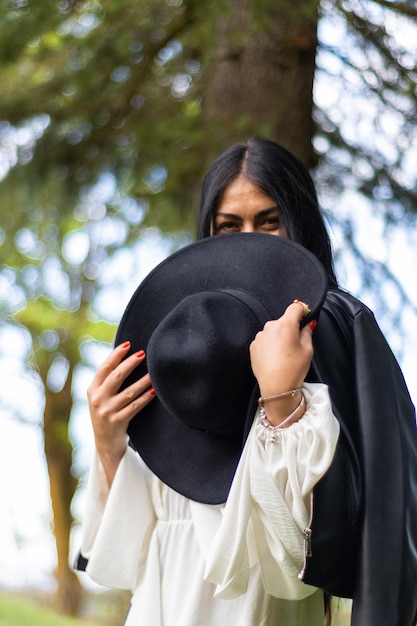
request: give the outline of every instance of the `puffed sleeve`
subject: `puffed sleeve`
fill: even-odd
[[[303,387],[307,407],[303,418],[288,428],[277,431],[274,441],[270,436],[270,431],[256,418],[243,452],[224,511],[221,524],[212,542],[206,558],[206,579],[217,585],[217,595],[224,597],[234,597],[246,592],[250,568],[257,563],[260,568],[265,591],[273,596],[290,600],[302,599],[314,592],[315,588],[305,584],[297,578],[303,564],[304,542],[303,530],[308,526],[310,515],[310,498],[313,487],[330,466],[335,450],[339,434],[339,424],[332,412],[327,386],[317,383],[305,383]]]
[[[132,449],[128,448],[120,463],[111,488],[108,488],[103,469],[95,451],[90,470],[86,493],[86,511],[83,521],[81,545],[81,553],[88,561],[86,572],[97,583],[114,588],[134,590],[137,586],[141,569],[149,544],[151,533],[156,521],[146,479],[146,468],[140,458]]]

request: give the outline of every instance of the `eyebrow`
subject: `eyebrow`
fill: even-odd
[[[279,212],[279,209],[277,205],[274,206],[260,210],[257,214],[256,212],[255,217],[264,217],[274,212]],[[240,220],[242,219],[239,215],[231,213],[227,213],[219,212],[214,215],[214,219],[218,217],[230,219],[236,219]]]

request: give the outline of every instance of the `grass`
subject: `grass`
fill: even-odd
[[[51,605],[51,599],[47,597],[40,597],[17,593],[0,593],[0,626],[121,626],[124,620],[128,599],[125,594],[112,591],[90,594],[85,605],[84,618],[74,618],[63,616],[57,613]],[[340,601],[333,612],[332,626],[348,626],[350,622],[350,604],[346,601]]]
[[[0,595],[0,626],[85,626],[92,623],[87,621],[57,615],[53,609],[42,606],[30,598],[10,595]]]
[[[333,614],[332,622],[332,626],[350,626],[351,610],[351,601],[342,599],[333,598],[332,607],[333,605],[333,609],[332,616]]]
[[[11,593],[1,592],[0,597],[0,626],[122,626],[127,608],[127,597],[123,594],[119,594],[112,592],[95,593],[86,596],[86,601],[83,608],[84,618],[75,618],[61,615],[54,609],[52,597],[18,593]]]

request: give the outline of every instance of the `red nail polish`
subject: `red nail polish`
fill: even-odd
[[[155,396],[156,394],[156,392],[154,388],[152,388],[151,390],[150,388],[150,392],[149,390],[150,395]]]
[[[131,343],[130,345],[130,341],[127,341],[122,344],[122,348],[126,349],[126,348],[130,347]]]
[[[312,320],[309,325],[312,331],[314,331],[317,325],[317,321],[316,320]]]
[[[145,354],[144,350],[140,350],[136,353],[136,357],[138,358],[142,358]]]

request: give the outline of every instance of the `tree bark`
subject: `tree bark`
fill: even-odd
[[[317,41],[318,2],[314,0],[290,2],[286,0],[265,0],[261,3],[249,0],[230,0],[227,4],[228,10],[217,14],[211,39],[213,43],[212,48],[208,50],[210,71],[206,74],[203,107],[207,123],[217,126],[213,136],[219,135],[221,141],[224,145],[254,134],[274,139],[295,153],[309,167],[316,165],[316,157],[311,142],[314,132],[312,117],[313,99],[312,95]]]
[[[57,566],[55,572],[57,584],[56,600],[58,611],[68,615],[78,615],[82,597],[82,587],[69,562],[69,550],[71,529],[74,520],[71,511],[71,504],[77,485],[77,481],[72,473],[72,456],[73,450],[68,431],[72,405],[71,387],[72,383],[73,364],[71,364],[67,379],[62,390],[57,393],[50,391],[46,383],[47,371],[42,372],[45,391],[44,434],[44,446],[50,485],[50,491],[53,516],[53,525],[57,554]]]

